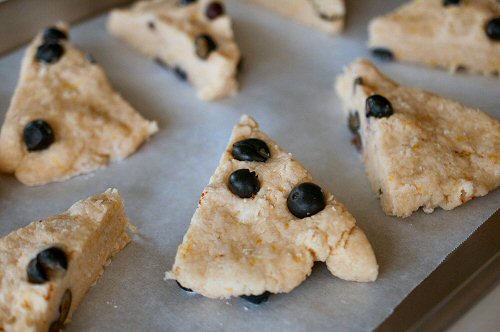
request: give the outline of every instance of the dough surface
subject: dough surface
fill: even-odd
[[[40,33],[28,47],[22,62],[20,78],[0,133],[0,171],[14,174],[23,183],[29,185],[40,185],[54,181],[61,181],[76,175],[87,173],[106,166],[111,161],[120,160],[134,153],[142,143],[158,130],[157,124],[146,120],[111,87],[101,67],[89,60],[89,56],[78,49],[68,40],[58,42],[64,47],[64,55],[54,64],[45,64],[34,59],[37,49],[42,43],[42,37]],[[29,152],[23,140],[23,130],[28,123],[38,119],[46,121],[53,129],[55,142],[46,150]],[[58,24],[58,28],[67,33],[66,24]]]
[[[336,88],[348,114],[358,112],[360,123],[359,133],[362,143],[362,154],[368,176],[374,192],[379,194],[382,207],[387,214],[402,217],[407,217],[420,208],[429,213],[437,207],[450,210],[476,197],[483,196],[500,185],[500,122],[484,113],[431,93],[412,88],[402,87],[385,76],[369,61],[360,59],[356,61],[346,69],[344,74],[338,78]],[[382,95],[391,102],[394,112],[392,116],[380,119],[366,116],[366,99],[374,94]]]
[[[108,189],[105,193],[87,198],[74,204],[67,212],[34,222],[23,228],[17,230],[0,239],[0,332],[47,332],[52,322],[58,320],[61,298],[68,288],[72,294],[72,302],[67,320],[69,320],[89,288],[94,285],[113,255],[123,249],[130,240],[127,231],[128,222],[122,199],[116,189]],[[53,246],[63,249],[68,259],[68,268],[64,275],[50,280],[42,284],[31,284],[27,278],[27,265],[40,251]]]
[[[289,292],[300,284],[310,274],[315,261],[324,261],[333,275],[346,280],[365,282],[374,281],[378,274],[378,266],[371,246],[363,231],[357,227],[355,219],[332,195],[326,193],[326,207],[315,215],[300,219],[291,214],[287,207],[287,196],[297,184],[314,181],[307,170],[258,128],[258,124],[250,117],[244,115],[234,129],[227,149],[203,194],[186,235],[178,250],[172,272],[167,272],[166,279],[175,279],[182,285],[210,298],[224,298],[243,295],[259,295],[267,291],[274,293]],[[265,163],[238,161],[232,157],[231,150],[234,143],[246,138],[258,138],[267,143],[272,156]],[[243,199],[231,193],[226,184],[229,176],[234,170],[246,168],[257,173],[261,186],[260,191],[253,198]]]

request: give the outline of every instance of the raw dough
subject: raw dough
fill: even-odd
[[[374,281],[378,274],[378,267],[371,245],[351,214],[331,195],[326,193],[326,206],[321,212],[301,220],[291,214],[287,207],[287,198],[294,187],[299,184],[312,181],[311,175],[295,160],[259,129],[258,124],[250,117],[244,115],[233,131],[228,147],[203,194],[183,243],[179,246],[172,272],[167,272],[166,279],[175,279],[182,285],[210,298],[224,298],[243,295],[259,295],[267,291],[274,293],[289,292],[300,284],[310,274],[315,261],[325,261],[332,274],[343,279],[363,282]],[[256,171],[261,184],[260,190],[253,198],[243,199],[231,193],[227,185],[228,176],[234,171],[245,168]],[[231,150],[234,143],[246,138],[258,138],[266,142],[272,155],[265,163],[239,161],[233,158]]]
[[[141,144],[157,131],[157,124],[146,120],[133,109],[110,85],[101,67],[90,60],[91,58],[77,48],[68,40],[58,41],[64,47],[64,53],[58,61],[52,64],[41,63],[35,59],[36,50],[42,43],[43,35],[39,34],[27,49],[22,64],[19,82],[12,100],[0,133],[0,171],[14,174],[23,183],[29,185],[39,185],[54,181],[60,181],[76,175],[87,173],[105,166],[111,161],[122,159],[134,153]],[[23,140],[23,130],[28,123],[37,119],[43,119],[52,127],[55,137],[54,143],[46,150],[29,152]],[[58,28],[67,33],[66,24],[58,24]]]
[[[408,217],[421,206],[429,214],[437,207],[450,210],[476,197],[483,196],[500,185],[500,122],[478,110],[466,107],[458,103],[418,89],[402,87],[385,76],[367,60],[356,60],[337,80],[336,89],[344,104],[347,114],[357,112],[359,116],[363,160],[374,192],[379,194],[382,207],[387,214],[402,217]],[[394,114],[387,118],[366,117],[366,98],[377,94],[387,98],[392,104]]]

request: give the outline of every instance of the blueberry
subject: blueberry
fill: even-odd
[[[167,63],[160,58],[155,56],[154,61],[154,62],[161,67],[166,70],[172,70],[174,74],[178,79],[182,81],[186,81],[188,77],[187,73],[181,68],[178,66],[173,67],[173,68]]]
[[[244,57],[242,56],[241,55],[237,63],[236,70],[237,74],[239,74],[243,71],[245,60],[244,62]]]
[[[50,326],[48,332],[59,332],[63,331],[63,324],[62,324],[58,321],[54,321]]]
[[[189,5],[197,2],[197,0],[179,0],[179,4],[183,6]]]
[[[267,161],[270,157],[270,151],[266,143],[259,139],[253,138],[237,141],[233,146],[232,151],[232,155],[236,160],[243,161],[248,161],[263,162]]]
[[[217,49],[217,45],[216,43],[209,35],[205,34],[201,34],[195,38],[195,49],[196,53],[199,58],[204,60],[208,58],[211,53]]]
[[[325,196],[321,188],[315,184],[311,183],[302,183],[294,188],[290,193],[287,200],[287,204],[288,208],[293,215],[299,218],[305,218],[313,215],[321,211],[325,208],[326,204],[325,200]]]
[[[64,48],[60,44],[56,43],[49,41],[51,42],[46,42],[38,47],[36,52],[36,56],[35,56],[37,61],[42,62],[49,64],[53,64],[57,62],[61,58],[64,53]]]
[[[394,55],[392,51],[388,49],[382,48],[375,48],[371,50],[372,55],[380,60],[385,61],[390,61],[394,60]]]
[[[342,19],[345,17],[342,15],[335,15],[327,14],[320,12],[319,15],[320,19],[331,22],[337,21]]]
[[[53,143],[55,139],[53,131],[51,127],[48,123],[43,120],[38,119],[30,122],[26,125],[24,129],[23,134],[24,141],[27,147],[28,151],[38,151],[46,149]]]
[[[60,303],[59,310],[60,315],[59,318],[59,322],[63,325],[68,316],[71,307],[72,299],[72,294],[71,290],[67,289],[63,295],[63,296]]]
[[[29,263],[27,269],[27,274],[29,282],[37,284],[43,283],[59,275],[64,274],[68,267],[68,262],[66,254],[62,249],[55,247],[51,247],[42,251],[33,259]]]
[[[491,19],[487,24],[486,27],[486,33],[488,37],[492,40],[496,41],[500,41],[500,17],[499,17]]]
[[[362,77],[356,77],[356,79],[354,81],[354,85],[361,85],[363,84],[363,80]]]
[[[443,0],[443,6],[448,6],[452,5],[456,6],[461,4],[461,0]]]
[[[349,112],[348,121],[348,126],[350,130],[353,134],[357,134],[359,132],[360,126],[360,122],[359,113],[356,111],[352,112]]]
[[[211,2],[206,8],[205,14],[207,18],[211,20],[215,19],[220,16],[224,15],[225,12],[223,4],[222,4],[219,2]]]
[[[234,172],[230,175],[229,180],[228,186],[231,192],[241,198],[250,198],[258,193],[260,189],[260,183],[257,174],[247,169],[241,169]]]
[[[33,258],[29,263],[27,267],[27,273],[29,283],[40,284],[44,283],[49,280],[45,272],[42,267],[38,262],[36,258]]]
[[[374,95],[366,98],[366,111],[367,117],[372,117],[379,118],[390,117],[394,113],[393,110],[392,105],[389,100],[384,97],[380,95]]]
[[[182,81],[186,81],[188,78],[188,76],[186,72],[181,68],[177,66],[175,66],[174,71],[175,76],[180,80]]]
[[[59,41],[59,40],[63,40],[68,38],[67,34],[63,31],[55,27],[49,27],[44,31],[43,36],[43,40],[46,42],[53,42],[55,43]]]
[[[192,289],[188,288],[187,288],[183,286],[177,281],[176,280],[177,285],[182,289],[187,292],[191,293],[195,293],[194,292]]]
[[[249,302],[257,305],[262,303],[267,302],[271,294],[271,293],[267,291],[262,294],[258,295],[242,295],[239,297]]]
[[[153,60],[155,63],[164,69],[169,70],[170,68],[170,66],[164,61],[159,57],[155,57]]]

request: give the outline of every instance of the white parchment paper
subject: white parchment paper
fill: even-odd
[[[419,212],[404,220],[385,216],[374,194],[370,190],[363,166],[350,140],[340,102],[331,88],[336,75],[357,56],[368,56],[366,25],[370,18],[394,8],[404,1],[351,0],[346,33],[338,37],[330,37],[252,6],[230,1],[227,8],[233,17],[237,39],[245,58],[240,95],[219,102],[207,103],[195,99],[195,90],[104,31],[106,15],[77,26],[72,32],[72,40],[91,53],[107,72],[112,83],[145,117],[159,121],[160,132],[132,157],[93,174],[35,188],[25,187],[10,176],[0,175],[0,237],[37,219],[63,211],[76,201],[111,187],[118,187],[124,198],[129,216],[140,232],[126,249],[116,256],[99,281],[88,293],[68,327],[68,331],[175,331],[179,330],[228,331],[293,331],[372,330],[390,314],[396,305],[500,206],[500,194],[498,190],[452,211],[438,210],[430,215]],[[172,266],[177,248],[188,226],[201,192],[211,176],[227,143],[232,127],[243,113],[254,115],[265,131],[306,166],[322,186],[336,195],[354,215],[371,240],[380,266],[380,276],[376,283],[364,284],[343,281],[333,277],[322,264],[317,264],[310,278],[290,294],[273,296],[265,305],[254,306],[239,299],[219,301],[186,294],[173,282],[163,282],[164,272]],[[447,72],[399,64],[380,64],[381,69],[403,84],[425,88],[474,107],[500,118],[500,79],[459,74],[451,77]],[[0,59],[0,117],[5,114],[16,83],[23,49]]]

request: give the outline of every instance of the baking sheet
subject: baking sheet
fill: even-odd
[[[113,85],[147,118],[158,121],[161,131],[133,156],[106,169],[67,181],[33,188],[25,187],[10,176],[0,175],[0,236],[4,235],[34,220],[66,210],[75,201],[112,187],[118,188],[123,195],[129,216],[140,232],[126,249],[116,256],[99,281],[89,292],[68,326],[68,331],[174,331],[178,330],[237,331],[371,330],[380,324],[406,295],[426,277],[461,243],[500,206],[499,189],[452,211],[438,210],[430,215],[419,212],[404,220],[385,216],[371,191],[358,155],[352,146],[340,102],[332,88],[335,76],[357,56],[369,56],[366,47],[366,25],[371,17],[388,11],[405,1],[359,0],[348,5],[349,15],[346,34],[333,38],[293,23],[259,8],[232,1],[227,6],[233,18],[237,38],[245,58],[245,67],[241,80],[241,93],[235,97],[214,103],[207,103],[197,100],[193,89],[105,32],[105,15],[76,27],[72,32],[73,41],[93,54],[106,71]],[[243,113],[254,115],[265,131],[306,166],[322,186],[336,195],[354,215],[372,243],[380,266],[380,276],[376,283],[364,284],[343,281],[331,276],[323,264],[316,265],[311,276],[299,287],[289,294],[273,296],[268,303],[257,307],[239,299],[219,301],[186,294],[173,282],[163,282],[164,272],[172,266],[177,248],[188,226],[202,190],[209,180],[227,143],[232,127]],[[447,72],[397,64],[379,64],[382,70],[403,84],[422,87],[482,110],[500,119],[498,78],[487,78],[462,74],[451,76]],[[0,59],[0,117],[5,114],[17,80],[23,49]]]

